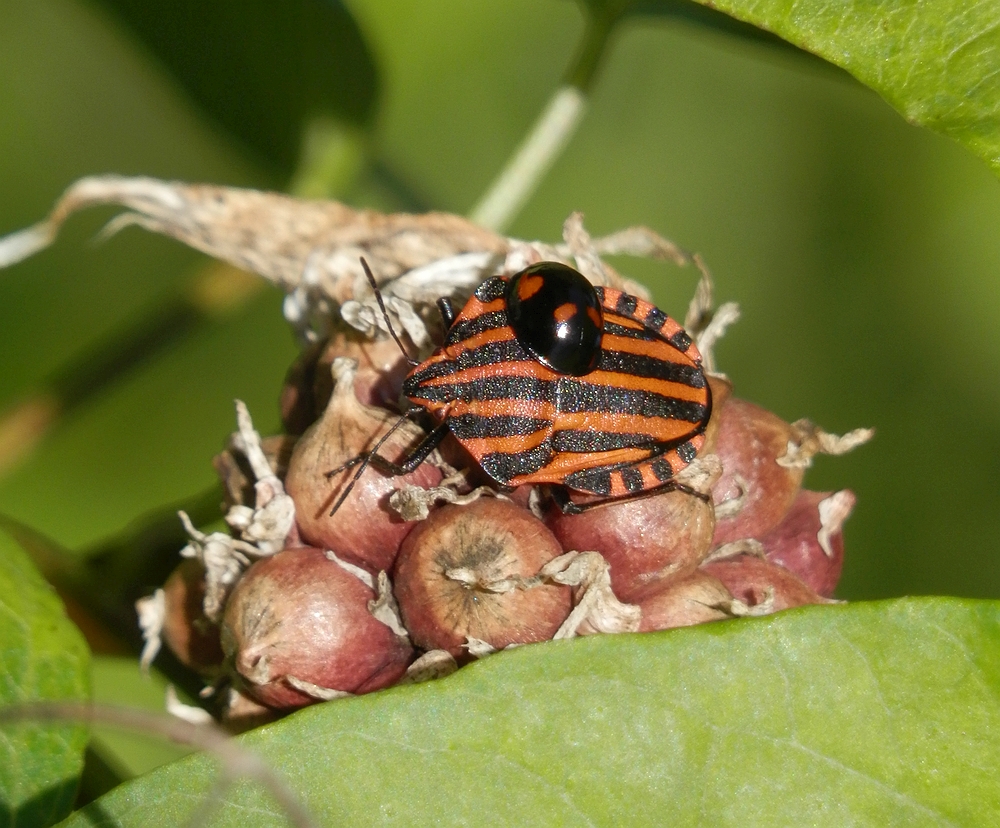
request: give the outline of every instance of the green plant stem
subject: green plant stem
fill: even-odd
[[[503,233],[537,189],[540,183],[567,145],[581,122],[587,106],[588,95],[615,24],[619,18],[617,10],[587,8],[586,27],[577,57],[567,73],[565,81],[554,93],[533,126],[487,191],[470,213],[471,221]]]
[[[537,188],[540,182],[565,147],[581,120],[586,107],[586,97],[577,87],[566,85],[557,90],[533,127],[482,199],[471,212],[470,219],[476,223],[500,232],[505,230]]]

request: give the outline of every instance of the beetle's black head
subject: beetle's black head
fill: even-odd
[[[581,376],[594,371],[600,359],[603,318],[601,303],[594,288],[582,274],[567,265],[554,262],[542,262],[524,269],[511,278],[506,289],[507,316],[518,342],[542,364],[562,374]]]

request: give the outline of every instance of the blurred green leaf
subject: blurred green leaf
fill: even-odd
[[[597,637],[518,649],[472,665],[447,679],[311,708],[245,737],[243,743],[280,769],[322,825],[576,825],[876,825],[995,825],[1000,817],[1000,603],[949,599],[905,599],[890,602],[809,608],[763,619],[714,624],[659,634]],[[120,787],[67,821],[66,825],[178,826],[198,812],[218,770],[205,757],[188,758]],[[279,824],[279,809],[265,793],[243,782],[229,793],[212,825],[243,826],[250,813],[257,824]]]
[[[43,700],[85,700],[89,694],[89,652],[81,634],[67,618],[58,597],[33,566],[26,554],[5,532],[0,532],[0,706]],[[24,723],[5,725],[0,732],[0,826],[48,826],[70,812],[82,766],[88,730],[81,726]]]
[[[804,0],[695,0],[703,6],[726,13],[769,32],[844,69],[883,97],[909,121],[952,137],[987,162],[1000,176],[1000,5],[993,3],[970,3],[959,0],[925,3],[908,0]],[[678,0],[639,0],[633,10],[678,14]],[[610,0],[595,5],[621,6],[625,0]]]
[[[276,4],[267,0],[217,0],[207,3],[196,0],[100,0],[165,64],[194,99],[222,125],[286,176],[294,170],[301,148],[303,127],[310,118],[322,117],[361,126],[372,115],[378,87],[376,65],[350,12],[337,0],[293,0]]]

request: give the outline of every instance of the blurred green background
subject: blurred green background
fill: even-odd
[[[839,597],[857,599],[920,593],[1000,596],[1000,562],[993,548],[1000,521],[1000,309],[1000,188],[986,166],[946,139],[909,126],[878,97],[839,71],[802,55],[677,21],[649,17],[621,26],[604,60],[582,128],[509,232],[521,237],[557,240],[566,215],[580,209],[594,235],[641,223],[702,254],[715,274],[719,301],[738,300],[745,314],[718,348],[719,363],[735,382],[736,393],[793,420],[806,415],[834,432],[875,425],[875,442],[844,458],[820,458],[806,478],[810,489],[853,488],[859,504],[846,529],[847,557]],[[372,61],[344,46],[333,63],[314,66],[358,96],[343,112],[369,163],[338,179],[339,197],[358,206],[469,211],[545,104],[572,59],[583,28],[579,9],[567,0],[409,2],[346,2]],[[75,0],[3,0],[0,17],[0,235],[41,220],[59,193],[78,176],[106,172],[273,188],[289,184],[288,147],[238,137],[211,116],[114,12],[136,4]],[[234,427],[233,398],[245,399],[261,431],[277,429],[277,391],[297,348],[280,314],[280,295],[267,289],[234,314],[206,326],[70,413],[27,460],[0,480],[0,509],[74,549],[85,549],[147,512],[203,491],[214,481],[210,460]],[[205,263],[203,256],[134,228],[99,246],[90,242],[113,211],[96,209],[71,220],[55,247],[0,275],[0,407],[13,404],[70,361],[176,293]],[[623,259],[615,264],[651,286],[660,306],[682,319],[696,275],[661,264]],[[295,114],[290,101],[276,97],[257,106]],[[235,74],[267,76],[268,54],[260,67]],[[255,57],[219,53],[239,66]],[[260,126],[280,134],[282,118]]]
[[[745,314],[717,350],[740,395],[793,420],[806,415],[834,432],[875,425],[875,442],[844,458],[820,458],[806,478],[810,489],[854,488],[859,504],[846,529],[847,551],[840,598],[860,599],[921,593],[1000,596],[1000,562],[994,550],[1000,511],[1000,296],[1000,189],[985,165],[942,137],[909,126],[872,92],[814,58],[682,22],[647,16],[619,27],[604,59],[583,125],[512,229],[512,236],[557,240],[567,214],[580,209],[594,235],[641,223],[702,254],[716,275],[718,300],[738,300]],[[141,3],[134,0],[2,0],[0,18],[0,235],[41,220],[61,191],[80,175],[112,173],[282,189],[304,180],[295,170],[303,118],[321,97],[340,122],[312,134],[339,134],[344,141],[313,163],[339,198],[360,207],[469,211],[532,123],[571,63],[582,33],[581,12],[570,0],[302,2]],[[233,398],[246,400],[261,432],[278,429],[278,389],[297,348],[280,314],[281,295],[267,288],[235,312],[198,325],[172,347],[71,409],[26,460],[0,477],[0,511],[83,553],[138,518],[204,492],[215,480],[210,461],[234,427]],[[0,275],[0,410],[15,404],[122,330],[174,301],[208,260],[169,240],[131,228],[104,244],[91,243],[112,210],[93,210],[71,219],[54,247]],[[176,750],[101,731],[88,765],[111,773],[89,785],[89,794],[176,756]],[[144,680],[113,644],[93,664],[97,699],[160,708],[165,679]],[[660,306],[682,319],[696,275],[657,263],[622,258],[616,265],[650,285]],[[163,30],[152,9],[172,7],[199,37],[172,73],[185,28]]]

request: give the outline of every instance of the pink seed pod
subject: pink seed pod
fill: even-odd
[[[332,550],[340,556],[374,572],[391,569],[400,543],[414,525],[403,521],[391,509],[388,502],[391,494],[405,483],[426,487],[436,486],[442,479],[441,472],[430,462],[423,463],[412,473],[399,477],[388,475],[370,464],[333,516],[330,511],[344,489],[354,477],[358,468],[350,467],[329,478],[327,473],[342,466],[368,450],[399,421],[399,416],[380,408],[362,404],[355,395],[353,384],[356,371],[353,361],[342,359],[333,364],[336,386],[322,417],[298,440],[289,463],[284,487],[295,503],[297,523],[301,537],[310,545]],[[393,461],[401,459],[424,434],[415,424],[405,421],[379,449],[379,455]]]
[[[778,526],[760,539],[768,560],[784,567],[795,574],[817,594],[831,598],[841,573],[844,551],[842,528],[857,500],[851,490],[843,490],[835,493],[801,490],[790,511]]]
[[[338,331],[332,335],[318,360],[313,388],[317,417],[324,410],[334,387],[331,372],[332,363],[336,358],[346,357],[358,361],[358,368],[354,382],[355,392],[360,402],[397,410],[403,381],[411,368],[406,358],[394,340],[389,337],[373,340],[351,329],[347,331]]]
[[[343,693],[361,694],[394,684],[404,673],[413,653],[410,643],[372,615],[369,605],[376,597],[372,588],[316,548],[286,549],[251,566],[237,584],[228,600],[222,624],[222,646],[244,691],[255,700],[274,708],[298,707]]]
[[[219,626],[208,619],[204,612],[205,580],[205,568],[197,559],[183,559],[164,583],[164,616],[161,637],[180,662],[202,675],[212,676],[220,673],[224,655],[221,647]]]
[[[436,510],[404,540],[396,566],[394,589],[404,623],[417,646],[427,650],[442,649],[457,657],[464,656],[468,638],[478,639],[499,650],[511,644],[536,642],[550,639],[570,612],[571,588],[553,584],[540,584],[524,588],[524,581],[536,575],[539,569],[564,551],[550,531],[528,511],[508,501],[484,497],[465,506],[447,505]]]
[[[733,597],[719,580],[702,571],[696,571],[678,579],[666,579],[650,586],[634,602],[641,608],[640,632],[646,632],[693,625],[732,617],[728,610]]]
[[[730,398],[722,410],[715,450],[723,463],[723,474],[711,491],[718,510],[713,544],[718,545],[746,538],[758,538],[776,526],[790,509],[801,485],[804,467],[790,468],[779,465],[776,460],[785,455],[790,441],[796,437],[793,427],[771,412],[738,398]],[[734,515],[727,515],[726,503],[741,504]]]
[[[331,367],[334,360],[342,356],[357,361],[358,367],[354,382],[355,393],[362,403],[397,410],[403,380],[411,368],[396,343],[390,338],[373,340],[353,330],[335,331],[327,340],[305,349],[289,370],[281,394],[282,423],[290,434],[300,434],[322,414],[331,396],[334,385],[331,375]]]
[[[732,395],[733,385],[729,379],[722,376],[707,374],[706,378],[712,394],[712,412],[705,433],[705,440],[700,455],[706,455],[715,452],[722,418],[722,412],[726,404]]]
[[[746,605],[750,610],[749,614],[767,614],[806,604],[830,603],[827,599],[820,596],[791,572],[779,565],[749,554],[742,554],[731,558],[717,560],[703,565],[699,571],[717,578],[736,599]]]
[[[576,515],[565,515],[552,507],[545,516],[546,523],[564,549],[581,551],[590,550],[600,552],[609,563],[612,588],[618,599],[629,602],[653,580],[694,571],[711,549],[715,518],[712,505],[686,492],[672,491],[634,500],[598,506]]]

